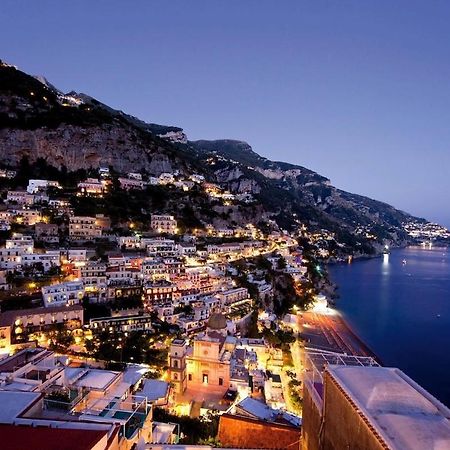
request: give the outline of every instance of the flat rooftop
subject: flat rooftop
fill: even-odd
[[[66,370],[66,375],[68,379],[76,378],[78,374],[82,374],[73,384],[79,387],[85,387],[87,388],[105,390],[119,377],[120,373],[106,370],[92,369],[68,368],[64,370]]]
[[[144,383],[142,390],[137,394],[146,397],[148,401],[156,401],[160,399],[164,399],[168,393],[169,387],[169,383],[160,380],[146,379]]]
[[[0,423],[4,424],[13,423],[16,418],[25,410],[42,396],[40,393],[23,392],[9,391],[0,391]]]
[[[6,373],[13,372],[24,366],[30,362],[36,363],[38,361],[42,360],[44,357],[52,355],[52,352],[42,348],[34,348],[21,351],[14,355],[6,357],[0,361],[0,373]]]
[[[327,371],[336,382],[341,386],[386,442],[393,449],[410,450],[419,449],[450,449],[450,410],[446,407],[420,386],[398,369],[381,367],[341,366],[327,366]]]

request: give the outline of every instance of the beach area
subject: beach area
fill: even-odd
[[[338,311],[332,308],[327,308],[323,311],[307,311],[297,316],[299,333],[304,342],[305,347],[312,349],[322,350],[350,355],[372,357],[381,365],[380,358],[356,335]]]

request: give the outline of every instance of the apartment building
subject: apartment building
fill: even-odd
[[[48,223],[39,222],[35,224],[35,235],[37,240],[42,241],[46,243],[59,243],[59,229],[57,225]]]
[[[154,238],[156,239],[148,239],[144,238],[142,241],[143,245],[146,247],[148,256],[157,257],[166,257],[177,256],[179,253],[179,249],[177,245],[174,240],[170,239]]]
[[[102,236],[102,228],[95,217],[81,216],[71,216],[69,219],[69,238],[73,240],[78,240],[83,241],[94,240]]]
[[[239,288],[232,289],[217,293],[215,296],[220,302],[222,306],[229,306],[249,298],[248,289],[241,287]]]
[[[151,228],[159,233],[163,233],[174,234],[177,232],[177,222],[174,217],[175,216],[169,215],[159,215],[151,214]]]
[[[148,314],[136,314],[138,315],[123,316],[109,317],[90,319],[90,329],[94,332],[98,332],[107,331],[112,333],[115,332],[125,332],[142,331],[150,334],[153,331],[152,326],[152,316]]]
[[[152,307],[155,305],[161,304],[172,303],[176,295],[177,289],[176,285],[164,280],[160,280],[158,281],[150,282],[145,284],[143,289],[143,293],[145,301],[148,307]]]
[[[83,266],[79,268],[80,278],[83,283],[85,292],[89,297],[96,297],[100,300],[107,298],[106,297],[107,280],[106,271],[107,267],[105,263],[92,262],[88,262]]]
[[[57,324],[63,324],[69,329],[80,328],[84,322],[82,305],[75,305],[67,306],[63,305],[50,308],[43,307],[30,309],[6,311],[0,314],[0,354],[10,353],[13,349],[16,340],[22,333],[48,329]]]
[[[60,267],[61,263],[60,250],[48,250],[44,253],[31,253],[33,254],[26,253],[22,254],[22,266],[31,266],[37,264],[41,264],[43,268],[44,272],[48,272],[52,268]]]
[[[83,297],[85,292],[84,289],[83,282],[79,281],[75,281],[71,282],[65,282],[42,287],[41,290],[45,307],[61,306],[66,305],[74,305],[79,303]]]

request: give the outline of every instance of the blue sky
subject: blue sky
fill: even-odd
[[[414,214],[450,225],[450,2],[444,1],[275,1],[255,0],[125,1],[103,0],[74,2],[3,0],[0,10],[0,57],[30,73],[44,75],[61,90],[85,92],[110,105],[149,121],[184,127],[190,139],[236,138],[249,142],[257,152],[270,158],[304,165],[330,178],[337,187],[385,201]]]

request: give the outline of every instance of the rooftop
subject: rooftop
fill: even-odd
[[[289,424],[295,426],[299,426],[301,423],[301,418],[287,412],[274,409],[268,406],[268,405],[250,397],[246,397],[236,405],[236,414],[240,412],[251,417],[261,420],[276,423],[280,423]]]
[[[1,406],[0,411],[0,423],[6,424],[13,423],[16,418],[41,397],[41,394],[37,393],[8,391],[0,391],[0,402]]]
[[[76,368],[67,368],[66,371],[68,380],[75,376],[83,371],[85,372],[75,381],[74,385],[80,387],[86,387],[92,389],[99,389],[103,390],[108,388],[114,380],[118,379],[119,373],[105,370],[89,369],[88,370]]]
[[[165,398],[168,393],[169,387],[169,383],[159,380],[152,379],[144,380],[144,384],[142,390],[139,394],[147,398],[148,401],[156,401]]]
[[[428,449],[439,449],[450,448],[450,410],[442,404],[416,383],[398,369],[381,367],[329,366],[326,370],[331,376],[346,392],[356,404],[360,411],[372,424],[390,447],[394,449],[411,450],[419,448]]]
[[[14,355],[6,357],[0,361],[0,373],[6,373],[13,372],[31,362],[36,363],[44,358],[52,355],[52,353],[42,348],[31,348],[29,349],[25,349],[19,352]]]

